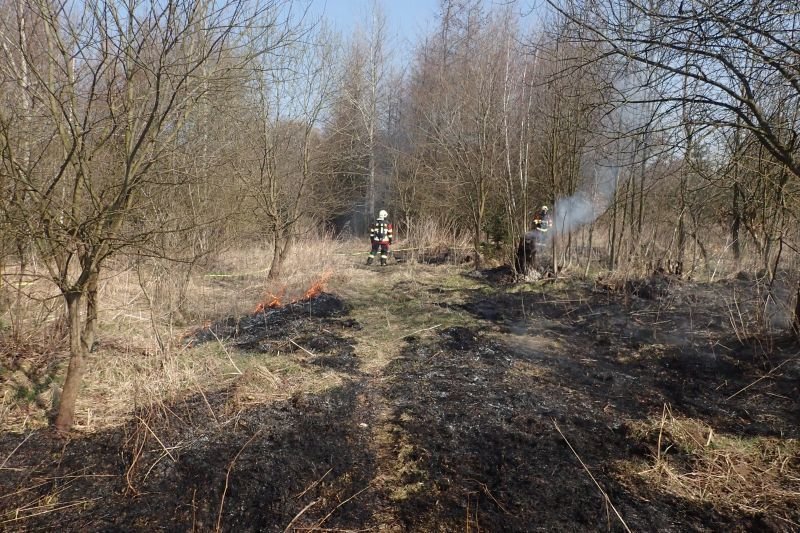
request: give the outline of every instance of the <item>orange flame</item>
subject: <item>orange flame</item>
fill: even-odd
[[[300,301],[307,301],[317,296],[324,291],[327,283],[334,273],[330,271],[326,271],[307,289],[301,298],[296,298],[285,303],[289,304]],[[285,304],[283,301],[285,292],[285,288],[281,288],[276,295],[272,293],[267,293],[263,301],[255,308],[254,313],[259,313],[268,309],[272,309],[280,307]]]
[[[318,280],[314,282],[304,294],[301,300],[308,300],[315,297],[324,291],[327,283],[332,276],[334,272],[328,271],[322,274]]]
[[[282,304],[282,299],[286,289],[282,287],[278,292],[277,296],[271,292],[266,294],[264,300],[258,304],[253,313],[259,313],[264,311],[267,309],[272,309],[280,307]]]

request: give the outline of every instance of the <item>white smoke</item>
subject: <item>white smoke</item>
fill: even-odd
[[[592,223],[604,213],[612,202],[619,175],[619,166],[598,166],[594,168],[592,176],[584,182],[584,186],[574,194],[568,197],[557,199],[552,212],[553,226],[547,233],[534,231],[526,233],[526,237],[549,241],[555,233],[564,234],[574,231],[585,225]]]

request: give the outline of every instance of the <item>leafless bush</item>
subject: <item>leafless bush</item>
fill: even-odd
[[[471,249],[468,235],[459,234],[455,225],[451,224],[442,225],[437,219],[427,217],[413,223],[409,222],[404,244],[400,247],[400,251],[407,252],[410,259],[414,261],[425,262],[435,259],[445,259],[455,262],[464,257],[467,251]]]

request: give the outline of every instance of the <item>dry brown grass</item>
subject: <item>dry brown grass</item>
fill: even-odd
[[[87,360],[82,390],[76,409],[76,430],[93,431],[126,422],[135,409],[225,387],[232,389],[231,410],[287,397],[299,391],[318,391],[339,384],[340,378],[335,372],[300,367],[294,355],[288,353],[257,357],[231,353],[221,342],[188,349],[184,335],[213,320],[250,313],[267,293],[282,291],[290,298],[301,294],[326,270],[334,273],[327,282],[331,291],[350,281],[356,256],[350,255],[365,248],[365,242],[341,242],[321,239],[298,244],[286,264],[284,278],[274,283],[266,279],[270,253],[257,247],[230,251],[216,260],[212,268],[191,271],[154,262],[132,265],[117,262],[105,271],[100,285],[101,314],[97,348]],[[54,404],[67,359],[65,337],[51,335],[62,313],[60,300],[44,278],[27,276],[16,313],[15,326],[26,343],[16,340],[14,347],[4,346],[0,372],[0,430],[21,430],[46,425],[48,412]],[[41,369],[49,365],[54,381],[42,387]],[[20,371],[9,371],[12,358],[27,360]],[[46,350],[39,340],[56,339]]]
[[[106,287],[116,304],[108,307],[106,313],[114,319],[103,327],[105,332],[100,350],[91,356],[84,382],[84,393],[78,402],[77,429],[93,430],[120,423],[137,407],[175,399],[183,395],[227,387],[232,391],[230,411],[265,402],[284,399],[298,392],[318,392],[341,383],[341,375],[333,371],[303,366],[296,352],[263,355],[239,354],[228,350],[223,343],[213,343],[189,349],[181,339],[184,334],[212,320],[250,313],[266,294],[284,293],[287,299],[299,296],[324,272],[331,272],[327,290],[340,294],[355,307],[354,316],[365,328],[355,348],[364,369],[368,373],[382,367],[399,351],[401,337],[422,329],[421,335],[432,334],[431,326],[446,326],[466,320],[459,313],[433,305],[437,297],[430,292],[431,287],[441,288],[442,268],[413,263],[385,268],[364,268],[366,242],[322,241],[299,245],[286,267],[286,277],[278,282],[268,282],[264,269],[270,257],[263,250],[253,249],[225,254],[210,273],[199,273],[191,278],[186,301],[199,315],[193,323],[182,326],[168,323],[169,309],[154,308],[151,322],[145,298],[136,299],[138,281],[130,275],[119,276],[126,282]],[[457,267],[444,267],[449,273],[444,285],[455,288],[471,282],[462,278]],[[158,337],[164,339],[165,350],[159,350]]]
[[[413,262],[395,267],[353,268],[347,270],[346,278],[337,290],[345,300],[353,304],[353,316],[363,327],[365,332],[360,338],[355,351],[362,361],[361,366],[365,372],[376,372],[397,355],[403,344],[402,339],[411,334],[419,336],[434,335],[437,329],[470,323],[474,320],[464,312],[459,312],[452,306],[446,308],[435,304],[442,298],[435,291],[456,291],[465,287],[478,287],[478,282],[462,276],[463,268],[454,265],[432,266]],[[454,295],[451,302],[457,301]]]
[[[396,247],[412,260],[423,260],[427,257],[440,257],[449,251],[452,259],[457,259],[468,253],[473,248],[467,235],[459,236],[453,227],[443,227],[435,220],[431,218],[424,218],[420,220],[411,222],[408,227],[405,242]]]
[[[682,498],[709,503],[720,508],[736,508],[752,514],[763,513],[782,520],[787,518],[775,515],[774,509],[795,507],[800,504],[800,444],[797,440],[766,437],[734,437],[719,433],[702,421],[674,415],[667,405],[660,419],[631,423],[634,437],[649,442],[655,441],[657,448],[651,466],[637,473],[650,483]],[[625,470],[634,470],[636,465],[627,465]]]
[[[82,391],[76,407],[76,431],[94,431],[123,423],[136,410],[223,388],[232,391],[228,414],[255,404],[284,399],[298,392],[317,392],[341,383],[341,376],[334,371],[301,365],[297,353],[245,354],[229,351],[222,341],[188,348],[185,335],[217,319],[251,313],[266,295],[282,293],[287,301],[299,297],[324,273],[328,272],[327,290],[338,293],[355,306],[354,317],[365,326],[355,349],[367,373],[383,367],[399,349],[402,337],[420,330],[419,335],[433,334],[435,329],[464,321],[459,313],[433,305],[436,298],[429,289],[442,286],[442,268],[447,271],[443,285],[455,288],[471,283],[459,275],[459,267],[433,267],[412,262],[383,269],[364,267],[368,241],[340,241],[320,239],[297,244],[285,266],[282,280],[267,280],[270,252],[257,247],[228,251],[204,269],[188,270],[152,261],[134,265],[118,262],[105,271],[100,286],[101,313],[97,348],[87,359]],[[34,398],[20,387],[20,380],[0,380],[0,429],[17,431],[46,425],[48,412],[55,405],[67,358],[64,334],[49,351],[34,349],[28,357],[38,357],[49,366],[54,379]],[[28,315],[22,331],[32,332],[55,328],[61,315],[60,301],[44,279],[34,279],[22,301]]]

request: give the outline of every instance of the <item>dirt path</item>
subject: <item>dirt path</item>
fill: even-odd
[[[197,333],[196,343],[223,338],[241,361],[288,358],[281,379],[308,383],[284,401],[241,402],[248,373],[219,390],[189,394],[177,402],[140,409],[125,427],[63,441],[45,431],[0,437],[0,529],[26,531],[60,527],[65,530],[296,531],[575,531],[624,530],[647,531],[793,531],[800,522],[800,429],[798,344],[780,337],[743,339],[741,333],[750,323],[745,309],[739,331],[722,320],[732,289],[743,299],[748,287],[734,283],[692,284],[677,281],[649,298],[625,295],[578,282],[550,285],[498,285],[455,268],[423,266],[363,270],[357,280],[330,295],[261,314],[225,320]]]

